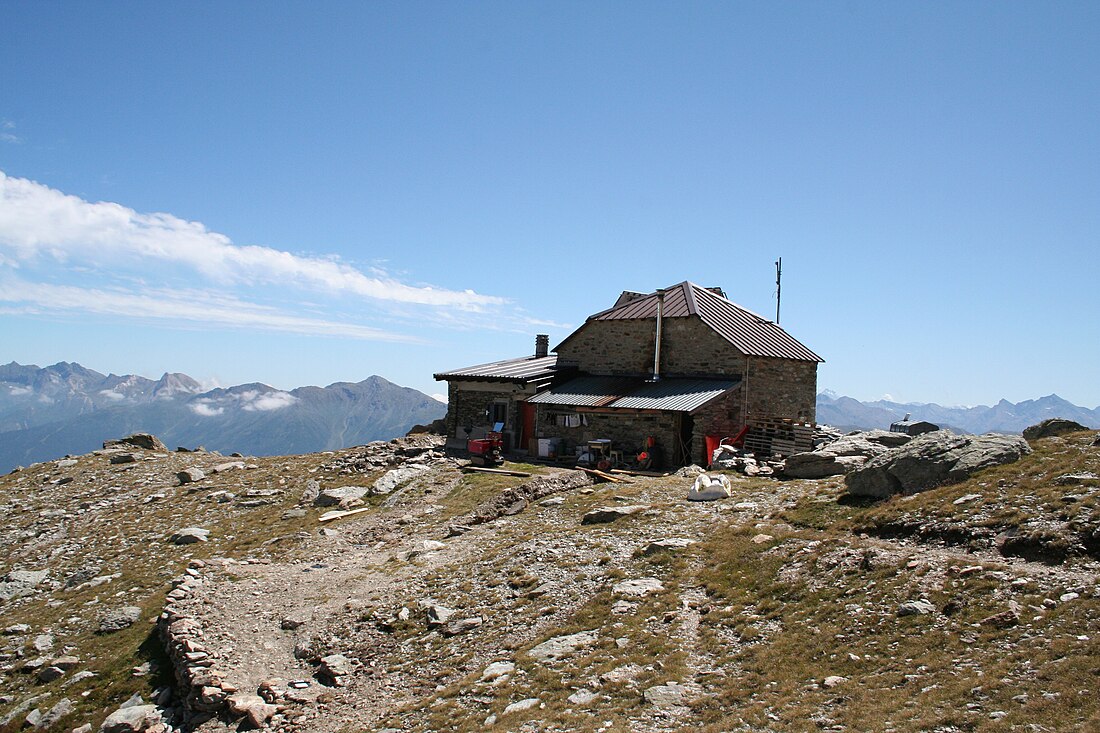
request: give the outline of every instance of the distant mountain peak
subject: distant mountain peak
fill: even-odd
[[[1003,398],[992,406],[945,406],[934,403],[914,403],[900,404],[881,400],[865,402],[848,397],[818,397],[817,422],[850,429],[886,428],[904,412],[910,412],[913,420],[924,420],[956,431],[980,434],[989,432],[1020,433],[1025,428],[1051,417],[1064,417],[1088,426],[1100,428],[1100,408],[1093,410],[1075,405],[1054,394],[1042,398],[1013,403]]]
[[[447,408],[431,397],[374,374],[360,382],[339,382],[327,388],[302,387],[289,392],[258,382],[208,390],[187,374],[166,372],[156,381],[138,375],[103,375],[75,363],[61,362],[44,369],[14,364],[0,367],[0,470],[65,455],[90,452],[109,439],[135,432],[151,432],[170,444],[257,455],[294,454],[335,449],[403,436],[413,425],[430,423],[444,415]]]

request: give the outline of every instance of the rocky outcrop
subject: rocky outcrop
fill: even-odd
[[[1027,440],[1032,440],[1075,432],[1091,430],[1089,428],[1074,421],[1062,418],[1050,418],[1028,427],[1023,430],[1023,437]]]
[[[135,447],[147,450],[167,452],[168,450],[167,446],[155,436],[147,433],[136,433],[120,439],[108,440],[103,442],[103,449],[118,448]]]
[[[893,433],[881,430],[873,430],[845,435],[812,451],[791,455],[786,461],[783,474],[788,478],[815,479],[846,474],[864,466],[868,461],[910,441],[911,437],[902,433]]]
[[[849,474],[846,479],[848,492],[855,496],[886,498],[898,493],[910,494],[961,481],[980,469],[1015,461],[1032,450],[1023,437],[993,434],[978,436],[955,435],[947,431],[937,431],[916,437],[904,446],[874,458],[863,467]]]

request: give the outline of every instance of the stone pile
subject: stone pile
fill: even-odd
[[[497,497],[478,506],[473,512],[458,519],[449,527],[450,535],[460,534],[471,526],[488,522],[503,516],[516,514],[524,510],[530,502],[537,501],[552,494],[592,485],[593,480],[588,474],[578,471],[567,471],[536,477],[518,486],[503,491]]]
[[[218,714],[228,710],[228,697],[239,691],[237,687],[223,679],[223,674],[215,668],[211,652],[204,646],[202,625],[199,620],[181,611],[174,603],[190,598],[196,585],[202,582],[201,571],[206,564],[199,560],[192,560],[189,564],[187,574],[173,581],[174,589],[168,593],[168,602],[158,622],[158,628],[168,656],[171,661],[177,684],[177,690],[188,714],[201,713]]]
[[[783,461],[768,461],[734,446],[723,445],[716,449],[712,457],[711,470],[730,470],[739,472],[747,476],[772,476],[781,465]]]
[[[347,475],[354,474],[371,473],[405,464],[426,464],[446,458],[443,448],[445,440],[442,436],[426,434],[417,434],[388,441],[374,441],[334,460],[322,466],[323,470],[336,472]]]

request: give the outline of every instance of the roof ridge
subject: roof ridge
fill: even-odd
[[[689,313],[695,315],[702,317],[702,315],[699,311],[695,297],[694,292],[697,287],[693,283],[686,281],[679,286],[683,289],[685,299],[687,303]]]
[[[727,297],[720,296],[708,288],[693,283],[689,283],[695,290],[704,292],[709,296],[722,300],[749,314],[763,322],[770,323],[774,325],[778,325],[769,319],[733,301]]]

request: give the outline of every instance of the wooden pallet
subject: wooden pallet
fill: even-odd
[[[806,423],[798,423],[792,420],[779,418],[761,418],[752,424],[744,442],[744,449],[759,456],[779,455],[784,456],[812,450],[814,426]]]

